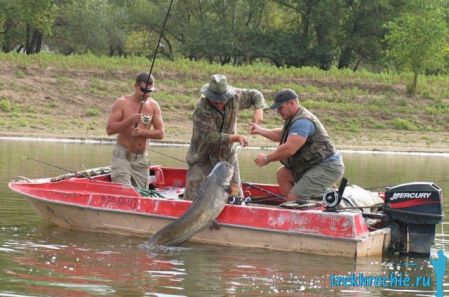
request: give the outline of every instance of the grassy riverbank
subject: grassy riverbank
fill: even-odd
[[[238,87],[256,88],[262,91],[270,103],[275,91],[285,87],[294,88],[302,97],[301,103],[320,117],[339,148],[421,151],[449,151],[449,76],[434,76],[422,77],[419,83],[417,96],[413,98],[407,95],[406,86],[411,79],[411,74],[355,72],[335,69],[327,72],[312,68],[295,68],[283,69],[261,64],[237,67],[179,60],[174,62],[157,59],[155,67],[156,87],[154,98],[160,103],[166,125],[166,141],[189,142],[191,132],[191,116],[195,103],[199,97],[199,88],[208,81],[211,74],[219,72],[227,75],[230,83]],[[136,73],[149,71],[149,60],[142,58],[120,58],[98,57],[91,55],[67,56],[44,54],[34,55],[0,54],[0,134],[57,137],[96,138],[108,138],[105,133],[105,124],[111,105],[115,98],[131,91]],[[267,112],[265,126],[274,127],[282,124],[275,112]],[[239,126],[242,133],[251,117],[251,112],[245,111],[240,115]],[[255,136],[250,136],[251,144],[266,146],[273,144]]]

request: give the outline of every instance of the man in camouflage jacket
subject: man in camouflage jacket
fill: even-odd
[[[235,88],[227,84],[227,80],[225,76],[220,74],[214,74],[211,78],[209,84],[205,84],[201,89],[202,96],[196,106],[193,115],[193,126],[191,143],[187,153],[186,160],[188,164],[188,170],[184,198],[187,200],[194,200],[196,197],[200,188],[215,165],[221,161],[226,161],[234,165],[234,174],[231,182],[237,184],[239,188],[239,196],[242,196],[241,184],[239,172],[238,160],[236,156],[235,147],[234,143],[240,143],[241,146],[246,146],[248,142],[246,137],[242,135],[236,134],[236,123],[238,110],[247,109],[254,106],[253,123],[260,123],[263,119],[263,109],[267,107],[263,95],[260,91],[253,89],[241,89]]]

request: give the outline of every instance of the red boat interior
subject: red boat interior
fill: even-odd
[[[182,194],[184,190],[186,178],[187,169],[183,168],[177,168],[163,167],[159,165],[150,166],[150,188],[155,190],[164,197],[173,199],[182,198]],[[285,202],[278,186],[277,185],[261,184],[256,184],[242,181],[242,186],[244,194],[244,197],[250,197],[253,202],[263,204],[278,205]],[[110,178],[109,175],[104,178]]]

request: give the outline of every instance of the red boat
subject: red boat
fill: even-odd
[[[414,222],[410,215],[416,211],[418,219],[428,219],[429,215],[437,220],[438,214],[430,214],[431,210],[411,210],[422,205],[406,205],[424,199],[402,199],[398,193],[409,192],[410,187],[418,187],[417,191],[426,192],[428,183],[420,183],[401,185],[395,190],[385,193],[387,197],[382,213],[364,213],[369,207],[351,207],[347,210],[336,210],[332,207],[326,207],[321,203],[309,204],[307,210],[302,207],[291,209],[277,206],[281,203],[279,187],[275,185],[244,183],[243,188],[246,196],[251,198],[251,202],[238,205],[227,204],[216,220],[219,228],[206,229],[196,234],[191,241],[212,244],[250,247],[351,257],[380,256],[388,250],[429,253],[430,248],[415,247],[425,236],[432,242],[436,228],[433,222],[433,234],[428,229],[429,223]],[[33,179],[19,178],[9,183],[10,189],[27,197],[38,214],[48,221],[64,227],[81,230],[148,237],[183,214],[192,203],[181,199],[186,177],[186,169],[151,166],[150,171],[150,191],[139,192],[134,188],[111,182],[109,168],[99,168],[53,178]],[[441,190],[437,191],[434,187],[431,198],[429,193],[428,207],[441,206],[442,200]],[[428,227],[425,232],[417,231],[416,225]],[[408,213],[405,219],[400,220],[403,211]],[[410,234],[404,238],[404,225]],[[390,232],[392,228],[400,230],[398,234]],[[390,223],[385,224],[385,215],[388,215]],[[418,233],[418,240],[409,239]],[[440,220],[443,215],[440,208]]]

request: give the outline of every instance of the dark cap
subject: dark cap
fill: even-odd
[[[284,103],[294,99],[297,99],[298,97],[297,93],[294,90],[290,89],[283,89],[276,94],[274,98],[274,102],[270,107],[270,109],[276,109],[278,108]]]

